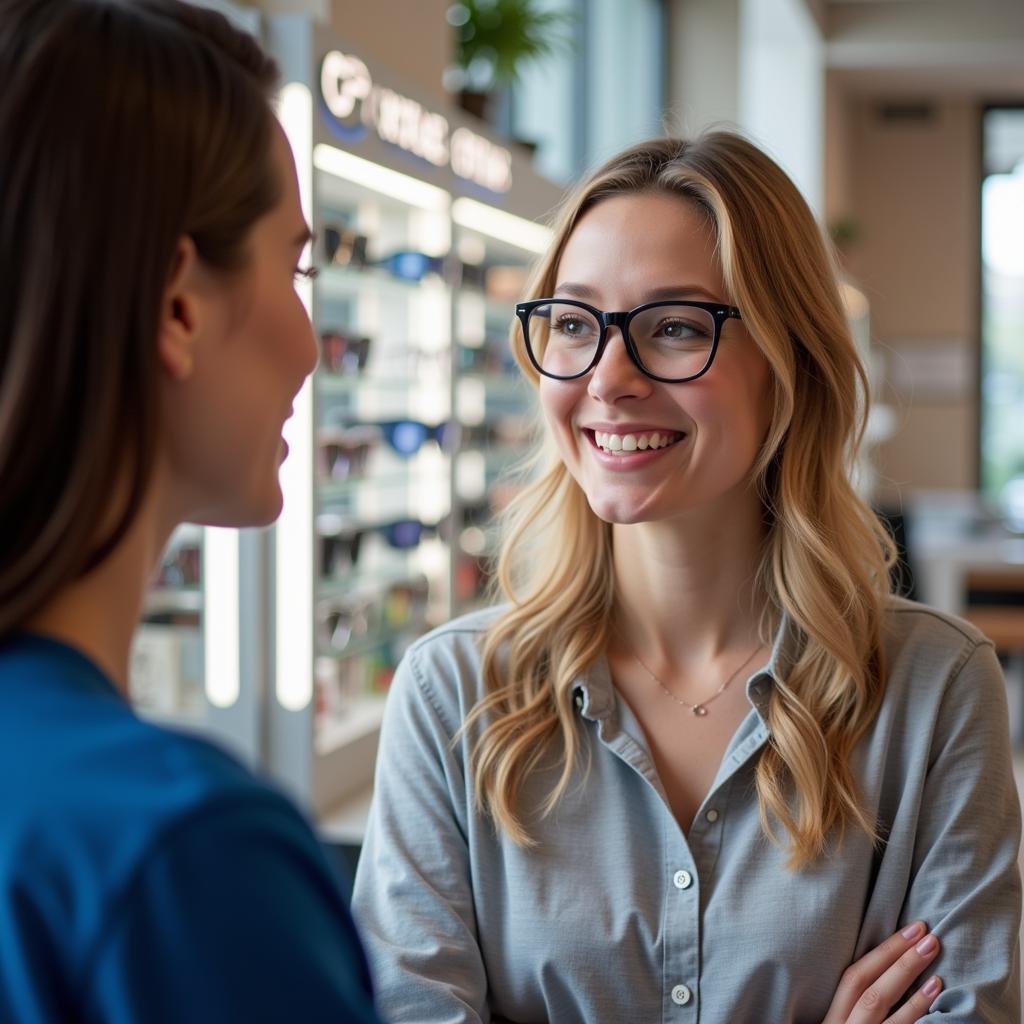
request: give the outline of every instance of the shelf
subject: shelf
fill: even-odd
[[[357,702],[344,715],[323,723],[317,728],[315,740],[315,750],[318,755],[323,756],[379,731],[383,717],[386,698],[365,697]]]
[[[144,615],[172,614],[177,613],[201,614],[203,605],[203,597],[201,588],[156,588],[147,592],[144,603]]]
[[[345,503],[352,499],[357,492],[369,490],[377,492],[411,486],[414,476],[409,470],[399,472],[363,475],[344,480],[334,481],[317,481],[317,501],[322,505],[333,503]]]
[[[423,383],[417,378],[395,376],[383,378],[377,378],[365,376],[346,376],[321,371],[316,374],[316,385],[321,394],[327,396],[348,396],[369,392],[378,391],[390,393],[395,392],[406,392]]]
[[[358,657],[371,653],[396,642],[408,642],[410,637],[415,638],[425,632],[426,628],[425,624],[422,630],[412,630],[408,628],[389,630],[377,630],[365,636],[355,638],[347,644],[344,649],[337,649],[327,646],[317,645],[317,657],[339,660]]]
[[[316,594],[318,599],[341,598],[355,594],[384,592],[392,585],[405,582],[422,575],[422,571],[406,566],[395,565],[387,568],[380,568],[367,572],[354,572],[341,579],[329,577],[318,577],[316,581]],[[407,557],[417,549],[411,548],[401,554]]]
[[[329,265],[321,267],[315,284],[329,301],[332,294],[344,296],[358,294],[368,287],[380,292],[382,296],[398,296],[407,297],[418,289],[425,287],[443,290],[450,290],[448,284],[436,275],[426,275],[420,281],[411,281],[392,276],[388,271],[377,268],[371,268],[356,270]]]

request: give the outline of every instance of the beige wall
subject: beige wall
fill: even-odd
[[[445,103],[451,102],[442,85],[442,74],[453,58],[453,37],[444,17],[452,0],[240,0],[268,14],[306,14],[330,25],[337,37],[363,57],[384,67],[418,95]]]
[[[452,59],[453,38],[444,16],[452,0],[331,0],[331,26],[338,37],[359,50],[361,54],[379,62],[420,92],[444,102],[451,102],[443,88],[442,73]]]
[[[861,235],[846,257],[849,270],[870,297],[873,339],[884,358],[885,372],[880,397],[896,406],[900,426],[895,436],[875,451],[880,497],[890,500],[917,487],[961,488],[974,486],[976,471],[976,388],[972,370],[962,381],[959,394],[937,395],[922,387],[915,392],[897,391],[893,383],[900,352],[920,344],[957,342],[969,368],[975,367],[978,338],[978,281],[980,160],[978,103],[971,99],[936,99],[933,118],[924,123],[886,123],[877,116],[880,97],[845,96],[832,86],[829,101],[829,157],[827,209],[832,217],[842,212],[855,218]]]

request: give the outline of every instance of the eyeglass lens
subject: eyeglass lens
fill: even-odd
[[[688,305],[665,304],[641,311],[630,320],[628,329],[643,368],[656,376],[674,378],[696,376],[707,366],[714,346],[715,322],[711,312]],[[533,309],[528,320],[528,343],[544,372],[557,376],[569,377],[584,372],[591,364],[601,336],[601,323],[595,315],[585,308],[568,303],[553,302]]]

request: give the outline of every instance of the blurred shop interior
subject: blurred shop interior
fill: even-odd
[[[899,582],[905,593],[978,622],[1006,661],[1014,732],[1024,724],[1024,60],[1024,5],[1018,0],[379,0],[271,0],[254,6],[209,1],[268,45],[284,70],[279,112],[294,149],[320,275],[301,287],[323,347],[320,366],[296,403],[282,475],[286,510],[274,528],[262,531],[178,530],[154,581],[132,660],[131,695],[143,714],[210,734],[287,788],[339,848],[355,851],[370,795],[378,731],[391,674],[406,645],[425,630],[485,601],[494,545],[492,518],[514,492],[533,424],[531,396],[518,378],[506,345],[513,307],[549,234],[544,222],[567,186],[615,150],[654,133],[693,133],[716,121],[742,127],[789,171],[839,248],[849,319],[871,374],[871,412],[858,483],[889,521],[905,555]]]

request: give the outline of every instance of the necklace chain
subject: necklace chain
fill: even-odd
[[[696,704],[692,704],[679,698],[666,687],[664,683],[640,658],[631,647],[630,652],[634,659],[655,682],[657,682],[663,693],[677,704],[687,708],[697,717],[703,717],[707,715],[707,705],[717,699],[740,673],[753,659],[757,653],[761,650],[763,645],[758,645],[737,668],[719,687],[709,698]]]

